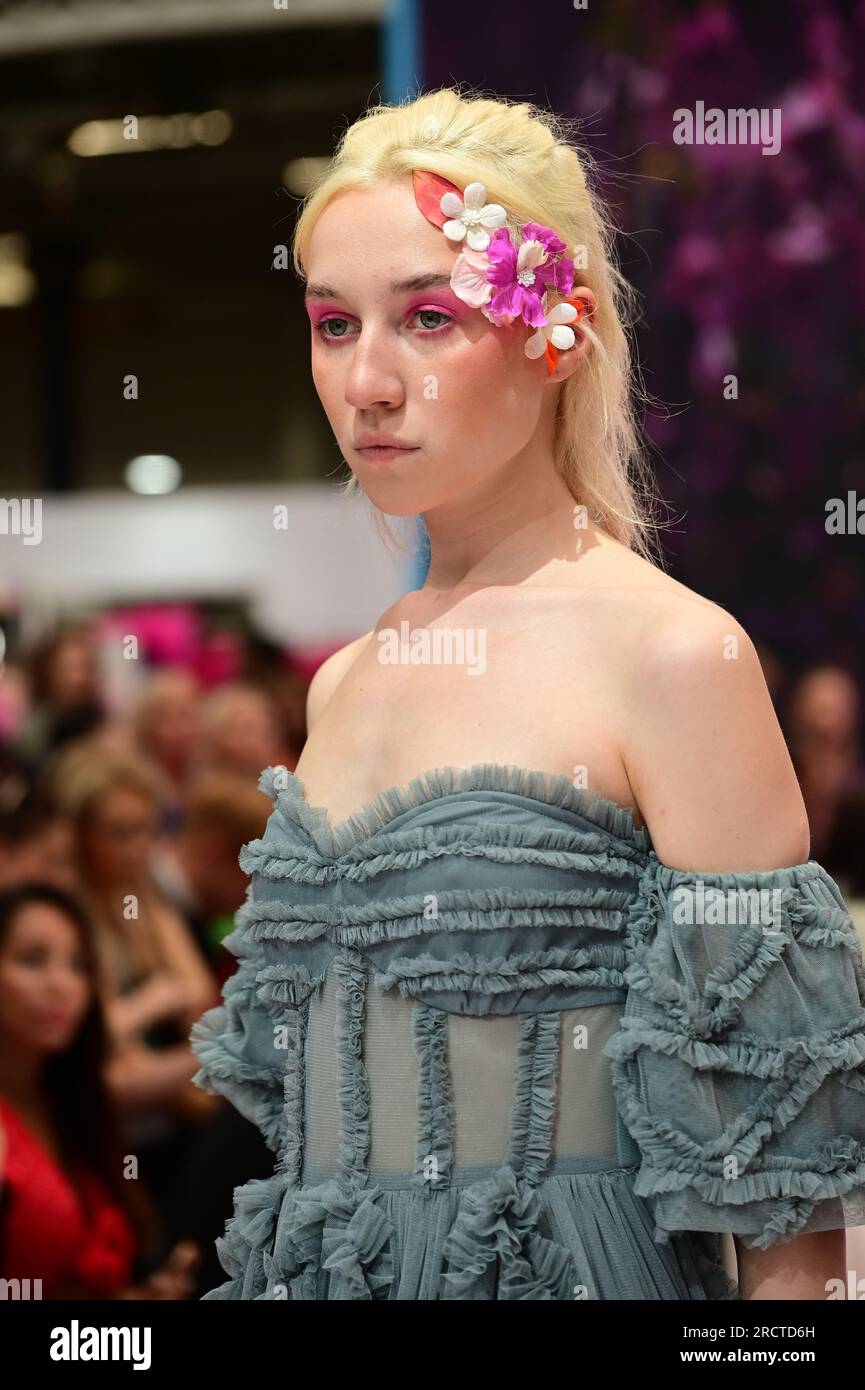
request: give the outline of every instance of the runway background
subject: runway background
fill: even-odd
[[[104,906],[130,852],[157,867],[161,895],[193,942],[215,988],[230,967],[220,941],[244,888],[234,871],[216,876],[265,812],[238,792],[270,761],[294,765],[303,743],[305,686],[325,655],[372,626],[383,607],[424,577],[424,549],[394,560],[381,547],[365,505],[342,501],[335,485],[346,473],[308,374],[308,324],[293,272],[273,266],[310,176],[365,105],[451,82],[548,106],[579,121],[621,230],[620,265],[644,297],[637,344],[648,388],[660,403],[645,419],[661,491],[671,510],[664,546],[674,576],[735,614],[755,639],[809,807],[813,853],[841,883],[861,931],[865,913],[865,814],[861,703],[865,666],[865,429],[865,0],[794,0],[790,3],[563,3],[347,0],[70,0],[7,0],[0,4],[0,482],[7,521],[0,541],[0,886],[38,875]],[[184,1112],[187,1076],[164,1093],[171,1120],[152,1130],[153,1184],[161,1231],[137,1256],[141,1278],[167,1257],[182,1187],[170,1180],[174,1153],[195,1154],[203,1117]],[[673,112],[696,106],[780,110],[782,143],[774,155],[753,144],[676,144]],[[80,746],[100,769],[98,792],[58,795],[58,759]],[[39,543],[28,543],[14,523],[14,503],[39,505]],[[826,529],[831,498],[845,502],[845,530]],[[138,139],[123,138],[128,117],[138,118]]]

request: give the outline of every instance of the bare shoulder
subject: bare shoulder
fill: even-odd
[[[307,732],[309,733],[340,684],[374,633],[372,629],[331,654],[316,670],[308,687],[306,708]]]
[[[747,634],[734,617],[719,605],[680,582],[650,562],[620,544],[606,541],[601,562],[596,564],[591,584],[570,589],[565,595],[565,603],[575,611],[584,607],[590,597],[597,616],[597,635],[613,668],[611,678],[621,675],[626,682],[629,673],[639,679],[646,659],[654,653],[658,661],[675,662],[677,655],[684,660],[695,646],[705,645],[713,649],[719,641],[738,642],[754,651]]]
[[[640,636],[619,672],[623,737],[622,753],[630,783],[660,859],[679,868],[737,872],[786,866],[806,860],[811,842],[803,798],[752,639],[737,618],[715,603],[690,601],[672,593],[652,596],[634,618]]]

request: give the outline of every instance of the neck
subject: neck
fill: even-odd
[[[588,517],[583,525],[574,497],[556,469],[537,473],[527,485],[526,477],[510,471],[503,477],[499,474],[475,494],[455,500],[423,514],[430,540],[431,561],[423,588],[446,592],[458,587],[509,586],[564,582],[570,577],[565,568],[584,561],[591,550],[600,544],[602,534]]]
[[[25,1103],[40,1093],[45,1063],[45,1055],[40,1051],[17,1043],[6,1036],[0,1039],[0,1092],[14,1103]]]
[[[551,395],[527,444],[494,471],[483,474],[479,482],[467,484],[456,497],[422,513],[430,541],[430,565],[423,589],[447,592],[457,587],[512,586],[566,581],[561,567],[577,563],[596,545],[601,534],[588,517],[585,527],[575,528],[577,504],[555,463],[556,397]]]

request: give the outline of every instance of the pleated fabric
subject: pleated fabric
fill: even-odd
[[[227,943],[239,962],[219,1005],[195,1024],[190,1040],[201,1064],[195,1083],[227,1098],[260,1128],[275,1154],[274,1174],[236,1188],[234,1212],[217,1247],[227,1279],[205,1299],[734,1299],[740,1296],[720,1257],[724,1231],[761,1248],[805,1231],[865,1224],[865,973],[859,941],[838,887],[818,862],[739,874],[689,873],[663,865],[628,811],[557,776],[495,763],[436,769],[387,791],[336,827],[308,801],[299,777],[280,766],[265,769],[258,784],[275,802],[264,834],[239,854],[251,883]]]

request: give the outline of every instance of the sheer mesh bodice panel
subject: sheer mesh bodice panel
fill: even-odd
[[[520,1015],[479,1018],[454,1014],[444,1016],[443,1051],[447,1061],[452,1110],[453,1162],[451,1176],[458,1179],[462,1166],[505,1163],[509,1148],[520,1035]],[[434,1172],[434,1155],[425,1155],[419,1126],[418,1085],[423,1063],[412,1019],[420,1006],[394,992],[367,991],[363,1037],[363,1061],[369,1088],[370,1143],[368,1165],[373,1176],[401,1174],[408,1182],[418,1163],[425,1174]],[[604,1005],[560,1012],[557,1069],[558,1102],[552,1137],[551,1160],[556,1171],[565,1171],[571,1158],[606,1158],[612,1168],[618,1163],[616,1116],[610,1062],[601,1049],[618,1028],[621,1005]],[[310,1005],[305,1054],[304,1181],[316,1181],[339,1166],[340,1108],[338,1101],[337,981],[331,970]]]

